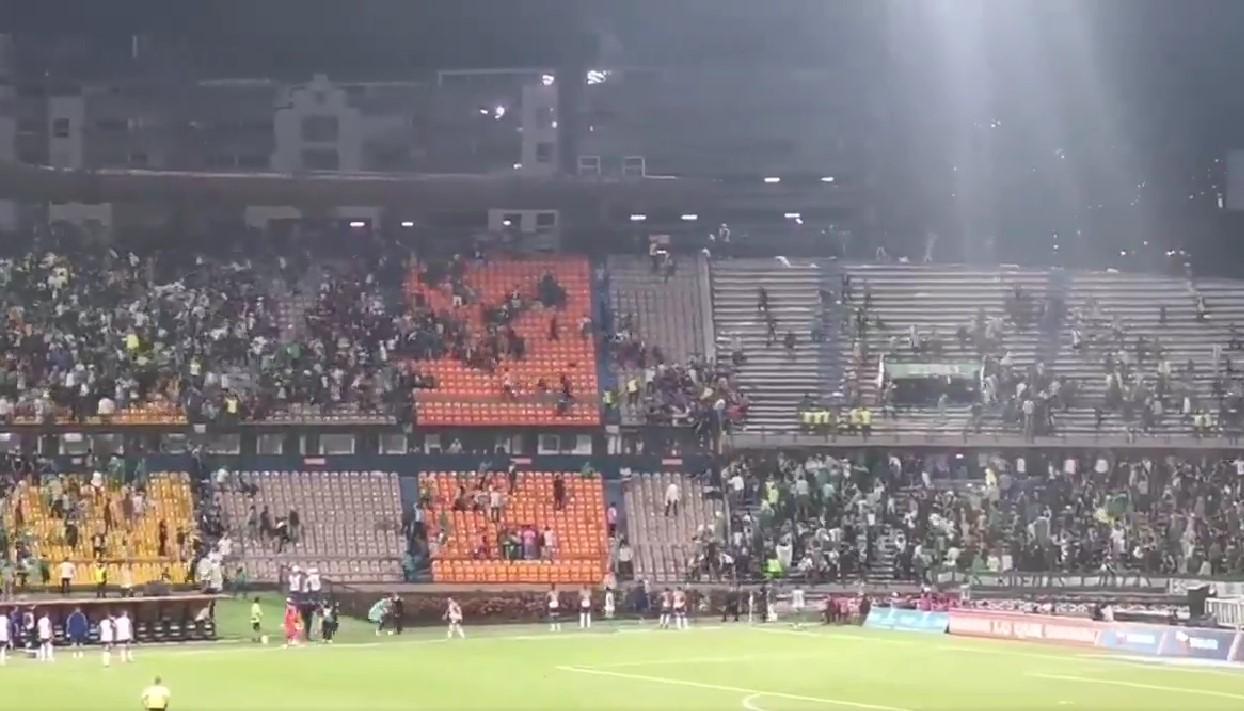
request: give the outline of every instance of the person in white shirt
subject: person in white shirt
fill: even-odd
[[[105,616],[99,623],[99,640],[103,649],[102,656],[104,666],[107,667],[111,664],[112,651],[115,641],[115,626],[111,617]]]
[[[314,602],[319,600],[322,588],[322,582],[318,568],[312,567],[308,569],[304,586],[304,590]]]
[[[806,599],[804,590],[800,587],[796,587],[791,594],[791,605],[793,624],[794,628],[801,628],[802,613],[806,607]]]
[[[590,629],[591,625],[591,592],[586,586],[580,589],[580,602],[579,625],[580,629]]]
[[[465,635],[462,626],[462,611],[458,603],[452,597],[447,599],[447,605],[446,618],[449,624],[447,634],[447,638],[452,638],[456,632],[460,639],[465,639]]]
[[[741,504],[745,491],[745,481],[741,473],[736,470],[734,474],[729,479],[734,505],[738,506]]]
[[[66,558],[59,564],[60,572],[60,593],[68,596],[71,583],[76,578],[76,564]]]
[[[673,592],[673,609],[675,629],[688,629],[688,623],[686,617],[686,592],[680,587]]]
[[[38,619],[36,626],[38,645],[36,660],[44,662],[53,662],[53,630],[52,623],[46,612]]]
[[[122,611],[119,617],[115,618],[115,637],[116,645],[120,650],[121,658],[123,662],[133,662],[134,658],[132,650],[133,634],[132,620],[128,616],[128,612]]]
[[[288,591],[291,597],[302,593],[303,575],[300,566],[293,565],[288,576]]]
[[[604,601],[603,606],[605,619],[610,621],[614,619],[616,609],[615,596],[612,588],[607,588],[604,595]]]
[[[677,517],[679,513],[679,506],[681,495],[680,489],[677,483],[671,482],[667,487],[665,495],[665,508],[664,515],[668,517],[672,514]]]
[[[12,639],[11,622],[8,616],[0,609],[0,666],[5,666],[7,663],[7,653],[8,647]]]
[[[111,398],[104,396],[99,399],[97,406],[97,415],[103,418],[111,417],[116,411],[116,407],[115,403]]]
[[[554,584],[546,594],[548,611],[548,615],[550,622],[550,630],[554,632],[560,631],[560,607],[558,593]]]

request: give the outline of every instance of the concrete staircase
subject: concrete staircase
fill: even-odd
[[[789,266],[775,259],[743,259],[715,263],[712,277],[713,309],[718,351],[727,358],[733,334],[741,335],[746,362],[737,368],[737,381],[751,402],[746,430],[789,431],[797,429],[796,407],[806,393],[819,398],[826,396],[834,389],[831,351],[833,340],[816,344],[809,338],[813,321],[821,318],[819,290],[825,283],[825,270],[817,262],[791,262]],[[777,341],[770,346],[766,345],[766,323],[758,308],[758,291],[762,285],[767,291],[770,312],[777,321]],[[789,353],[781,340],[789,330],[797,336],[796,347]]]

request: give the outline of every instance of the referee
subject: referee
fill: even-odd
[[[152,685],[144,689],[141,696],[143,707],[146,711],[168,711],[171,692],[167,687],[163,686],[161,677],[156,676]]]

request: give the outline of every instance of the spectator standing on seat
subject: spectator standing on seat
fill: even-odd
[[[247,522],[247,537],[248,541],[254,541],[258,540],[259,534],[259,514],[253,504],[248,507]]]
[[[618,517],[618,510],[615,502],[610,502],[606,512],[607,535],[610,537],[614,537],[617,531]]]
[[[544,559],[553,560],[557,555],[558,538],[556,534],[547,524],[541,533],[541,552]]]
[[[68,595],[72,582],[76,576],[76,564],[71,561],[67,558],[61,561],[59,568],[60,578],[60,586],[59,590],[62,595]]]
[[[261,539],[265,541],[273,535],[272,517],[268,507],[265,505],[259,516],[259,531]]]
[[[554,509],[558,511],[564,510],[566,499],[566,491],[564,479],[561,473],[557,473],[554,477],[553,484],[553,497]]]
[[[162,558],[167,556],[167,546],[169,535],[167,522],[163,519],[161,519],[158,524],[158,555]]]
[[[494,523],[500,522],[504,501],[502,493],[496,485],[489,487],[488,502],[488,508],[489,520]]]
[[[286,518],[280,516],[277,520],[275,532],[275,536],[277,540],[277,553],[282,553],[285,546],[291,542],[289,531],[289,525]]]
[[[664,515],[668,517],[671,515],[678,516],[681,496],[681,491],[679,486],[676,482],[671,481],[666,488],[665,497],[665,504]]]

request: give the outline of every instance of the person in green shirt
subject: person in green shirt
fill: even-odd
[[[263,615],[263,611],[261,606],[259,597],[255,597],[250,608],[250,622],[253,634],[252,641],[257,643],[261,641],[261,634],[260,632]]]

